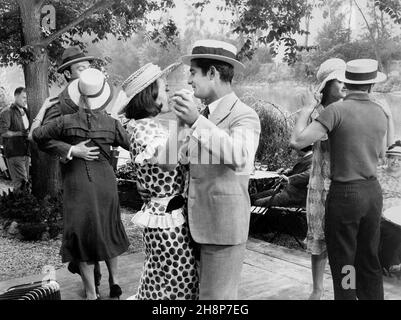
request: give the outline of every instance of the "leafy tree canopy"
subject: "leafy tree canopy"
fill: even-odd
[[[55,66],[62,54],[65,46],[77,45],[84,49],[85,44],[82,40],[83,36],[89,35],[93,44],[112,35],[118,39],[127,39],[143,27],[144,23],[150,23],[157,27],[155,21],[150,21],[147,17],[147,13],[154,11],[163,10],[174,5],[172,0],[115,0],[111,1],[99,0],[80,1],[66,0],[51,0],[39,1],[35,0],[37,10],[48,4],[54,5],[56,12],[56,30],[50,32],[42,28],[42,37],[37,44],[47,49],[51,64],[50,74],[51,80],[55,81],[54,72]],[[0,66],[28,63],[34,59],[30,45],[26,47],[23,37],[19,3],[12,0],[4,0],[0,9]],[[168,24],[161,32],[174,31],[174,26]],[[153,31],[152,36],[157,37],[157,31]]]

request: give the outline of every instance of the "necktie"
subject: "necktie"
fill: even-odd
[[[203,111],[202,110],[202,115],[206,118],[208,119],[210,112],[209,108],[207,105]]]

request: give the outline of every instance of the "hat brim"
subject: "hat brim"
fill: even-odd
[[[87,57],[82,57],[75,59],[72,60],[65,63],[60,66],[59,67],[57,70],[58,73],[62,73],[66,68],[76,63],[83,61],[90,61],[88,62],[98,59],[92,56],[85,56]]]
[[[356,81],[358,80],[351,80],[347,79],[344,72],[338,79],[339,81],[350,84],[370,84],[379,83],[384,81],[388,78],[387,77],[384,73],[380,72],[378,72],[376,77],[375,79]]]
[[[316,91],[317,93],[321,93],[322,91],[325,87],[327,83],[328,82],[332,80],[337,80],[342,81],[340,78],[342,73],[340,71],[336,70],[336,71],[331,72],[319,85]]]
[[[117,107],[118,104],[119,105],[117,113],[119,115],[125,113],[126,108],[130,100],[137,94],[142,91],[155,81],[160,78],[168,75],[179,67],[182,63],[183,62],[176,62],[171,64],[164,69],[162,71],[155,74],[146,81],[136,92],[132,94],[128,97],[121,94],[119,94],[117,99],[115,103]]]
[[[399,151],[393,151],[389,150],[391,151],[386,151],[386,155],[398,156],[401,157],[401,152]]]
[[[97,97],[92,98],[88,98],[89,105],[92,111],[93,110],[101,110],[107,107],[108,103],[109,104],[113,97],[113,91],[110,85],[106,82],[102,93]],[[79,79],[76,79],[70,83],[68,87],[68,93],[72,101],[73,101],[75,105],[79,106],[80,104],[80,99],[81,95],[78,88]]]
[[[227,57],[219,55],[209,54],[195,54],[191,55],[186,55],[181,57],[183,63],[187,65],[191,65],[191,60],[196,59],[209,59],[221,61],[228,63],[234,67],[234,72],[243,72],[245,69],[245,65],[240,62],[239,61],[232,58]]]

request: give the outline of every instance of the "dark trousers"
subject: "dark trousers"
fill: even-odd
[[[383,199],[381,187],[376,179],[361,180],[344,183],[332,181],[326,202],[325,233],[329,262],[333,280],[335,300],[353,300],[357,299],[370,300],[380,300],[384,298],[383,288],[382,271],[378,255],[378,251],[380,239],[380,223]]]
[[[381,231],[380,248],[379,255],[382,267],[389,269],[390,266],[401,264],[401,226],[395,224],[382,218],[381,223]]]
[[[17,156],[8,158],[7,157],[7,161],[8,167],[12,181],[13,186],[15,190],[20,188],[22,186],[29,181],[29,173],[30,157],[28,156]]]

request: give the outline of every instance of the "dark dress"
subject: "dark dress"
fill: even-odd
[[[34,130],[33,135],[34,140],[39,143],[49,139],[55,139],[64,141],[70,144],[75,145],[87,139],[92,139],[86,146],[98,146],[100,152],[99,159],[94,161],[88,161],[78,158],[74,158],[63,166],[62,174],[63,178],[63,196],[64,230],[61,252],[62,262],[77,261],[83,261],[90,262],[107,260],[120,255],[128,249],[129,241],[125,232],[121,219],[116,179],[114,172],[109,162],[111,146],[120,146],[126,149],[130,148],[127,134],[120,123],[102,111],[90,113],[81,109],[78,113],[62,116],[51,122]]]

